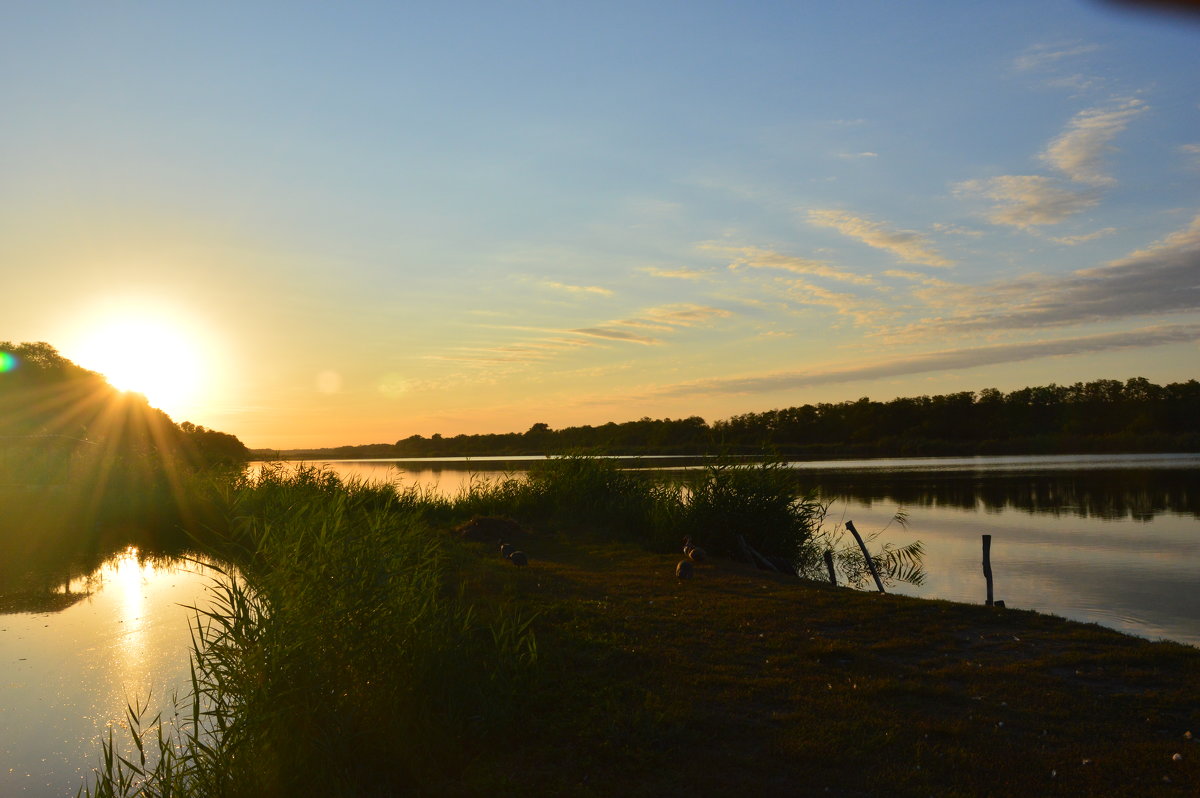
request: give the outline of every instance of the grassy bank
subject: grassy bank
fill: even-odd
[[[1098,795],[1193,794],[1200,784],[1200,749],[1183,734],[1200,731],[1200,650],[1147,641],[1031,613],[885,596],[760,571],[721,555],[698,564],[693,580],[675,578],[679,532],[689,531],[714,553],[732,552],[737,534],[771,554],[790,553],[803,570],[805,553],[832,543],[818,502],[800,495],[770,467],[708,473],[686,488],[652,483],[589,460],[555,462],[531,477],[477,485],[455,499],[344,482],[316,470],[213,485],[204,539],[238,570],[217,589],[218,607],[202,618],[195,655],[194,701],[159,750],[147,718],[147,759],[123,764],[111,759],[91,794],[352,795]],[[500,557],[493,534],[498,529],[529,554],[531,564],[521,568]],[[516,520],[470,524],[473,515]]]
[[[1149,642],[1093,626],[1025,612],[861,592],[772,575],[720,558],[700,567],[690,582],[673,578],[674,558],[612,543],[541,540],[527,544],[535,559],[527,571],[508,569],[481,546],[478,592],[520,596],[524,606],[541,614],[536,628],[543,657],[537,687],[526,696],[529,723],[503,750],[481,752],[462,775],[439,784],[442,794],[509,795],[960,795],[1193,795],[1200,786],[1200,747],[1184,733],[1200,733],[1200,651],[1183,645]]]

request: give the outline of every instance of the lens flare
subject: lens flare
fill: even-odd
[[[0,374],[14,370],[17,366],[18,362],[14,355],[8,352],[0,351]]]

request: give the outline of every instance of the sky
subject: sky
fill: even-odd
[[[1098,2],[626,2],[276,3],[0,2],[0,341],[43,341],[182,419],[235,434],[251,447],[289,448],[391,442],[416,434],[468,434],[694,415],[711,420],[795,405],[1145,376],[1158,384],[1197,378],[1200,364],[1200,15],[1181,17]]]

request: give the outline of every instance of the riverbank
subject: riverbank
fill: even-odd
[[[1179,644],[1149,641],[1036,613],[855,591],[769,574],[722,559],[701,565],[690,582],[674,578],[675,557],[618,544],[535,536],[522,544],[531,556],[529,568],[515,569],[483,544],[463,544],[477,558],[462,575],[479,600],[511,602],[538,615],[539,675],[524,697],[519,728],[472,751],[464,769],[431,786],[430,794],[549,795],[1097,795],[1196,794],[1200,782],[1200,650]]]

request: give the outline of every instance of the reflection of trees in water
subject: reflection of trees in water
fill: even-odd
[[[128,520],[103,522],[78,511],[78,497],[63,489],[48,487],[33,489],[0,488],[0,608],[0,612],[52,612],[62,610],[79,600],[84,594],[71,591],[71,583],[94,572],[108,559],[132,546],[138,549],[140,556],[152,558],[176,556],[191,547],[191,542],[180,526],[162,522],[152,516],[148,523],[134,523]]]
[[[804,474],[806,484],[817,484],[826,499],[851,499],[868,504],[877,501],[909,507],[948,507],[995,512],[1006,510],[1096,518],[1131,518],[1135,520],[1149,520],[1163,513],[1189,513],[1200,519],[1200,473],[1194,470],[1115,470],[1008,475],[981,475],[977,473],[832,472]]]

